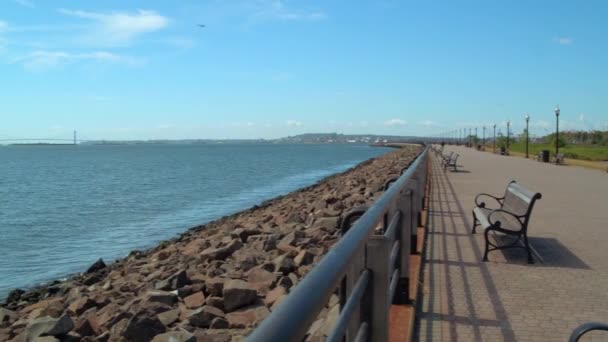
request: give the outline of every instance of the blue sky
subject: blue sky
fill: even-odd
[[[70,137],[74,128],[87,139],[220,138],[271,138],[307,132],[327,132],[414,135],[433,135],[455,129],[495,124],[505,132],[505,121],[511,120],[514,132],[522,130],[525,113],[531,113],[531,134],[543,134],[554,129],[554,106],[561,105],[560,126],[566,129],[606,129],[608,125],[608,23],[608,1],[272,1],[268,0],[154,1],[74,1],[0,0],[0,139],[34,137]]]

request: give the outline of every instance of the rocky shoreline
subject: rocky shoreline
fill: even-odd
[[[399,175],[401,170],[409,165],[421,150],[421,146],[406,146],[360,164],[343,173],[328,177],[316,184],[268,201],[252,208],[191,229],[179,236],[146,251],[133,251],[125,258],[106,265],[101,259],[83,273],[64,281],[56,281],[29,291],[13,290],[4,305],[0,305],[0,341],[222,341],[241,340],[283,300],[290,290],[322,257],[337,240],[341,215],[353,208],[370,204],[381,195],[386,181]],[[309,332],[308,340],[322,340],[332,326],[339,309],[337,296],[333,296]]]

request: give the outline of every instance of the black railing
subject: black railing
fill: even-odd
[[[572,333],[569,339],[570,342],[577,342],[582,336],[591,331],[598,331],[596,330],[604,331],[608,331],[608,324],[603,323],[591,322],[583,324],[575,329]]]
[[[402,171],[402,175],[388,187],[381,197],[364,213],[278,307],[252,333],[247,340],[252,342],[281,341],[302,341],[335,290],[340,287],[340,313],[333,330],[328,337],[328,341],[384,341],[388,339],[389,308],[392,303],[404,304],[409,301],[409,286],[410,256],[415,250],[416,235],[424,200],[428,168],[428,147],[423,150],[409,167]],[[382,233],[377,235],[379,226]]]

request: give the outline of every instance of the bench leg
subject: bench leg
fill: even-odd
[[[531,249],[529,244],[528,239],[526,234],[524,234],[524,243],[528,258],[528,264],[534,264],[534,261],[532,256]]]
[[[489,231],[487,228],[484,233],[485,241],[485,248],[484,255],[482,260],[485,262],[489,261],[488,260],[489,246],[489,237],[488,235]]]
[[[476,226],[478,225],[478,221],[474,212],[473,213],[473,221],[472,234],[475,234],[476,232]]]

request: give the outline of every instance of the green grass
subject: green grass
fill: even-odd
[[[594,161],[608,161],[608,146],[586,145],[568,145],[564,147],[560,147],[559,151],[567,158]],[[540,150],[549,150],[552,157],[555,152],[555,146],[552,144],[531,144],[529,146],[529,153],[531,157],[535,157]],[[525,153],[525,143],[518,142],[510,145],[510,150],[516,152]]]

